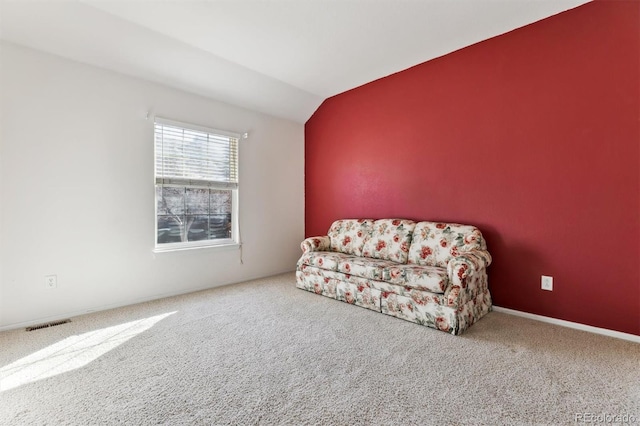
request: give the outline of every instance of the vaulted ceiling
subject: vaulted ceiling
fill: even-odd
[[[128,0],[38,1],[0,0],[0,39],[216,99],[224,102],[304,123],[324,99],[374,80],[583,4],[586,0],[224,0],[160,1]]]

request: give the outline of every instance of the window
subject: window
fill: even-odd
[[[227,132],[156,118],[155,123],[155,176],[156,198],[156,249],[167,250],[192,247],[234,244],[238,242],[237,212],[238,188],[238,145],[239,135]]]

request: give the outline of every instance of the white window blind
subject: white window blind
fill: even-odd
[[[239,135],[170,121],[156,118],[155,125],[155,173],[156,185],[187,186],[196,188],[237,189],[238,185],[238,145]]]
[[[240,135],[189,124],[156,118],[154,123],[156,216],[156,250],[167,251],[188,248],[233,245],[237,245],[239,240],[238,201],[238,144]]]

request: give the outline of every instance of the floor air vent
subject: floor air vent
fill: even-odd
[[[71,320],[69,319],[63,319],[65,320],[54,321],[26,328],[27,332],[45,328],[56,326],[67,323],[71,322]]]

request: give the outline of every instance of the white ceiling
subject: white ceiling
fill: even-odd
[[[54,1],[0,0],[0,38],[15,43],[126,74],[160,83],[236,105],[304,123],[326,98],[461,48],[583,4],[589,0],[192,0],[188,1],[112,0]]]

